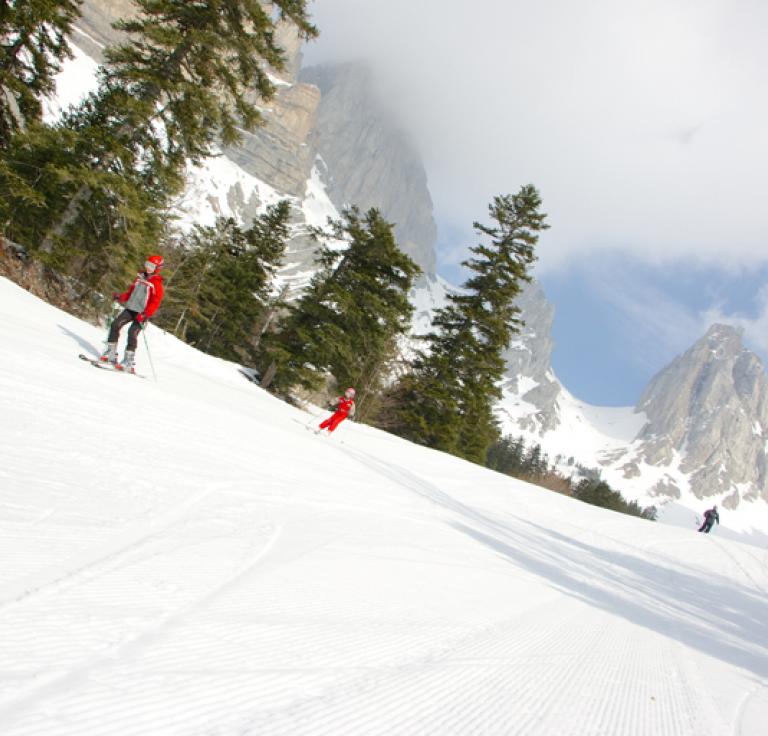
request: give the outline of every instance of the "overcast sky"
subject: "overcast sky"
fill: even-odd
[[[768,338],[760,336],[768,321],[768,296],[753,277],[768,261],[768,2],[755,0],[591,0],[581,3],[565,0],[317,0],[310,6],[322,36],[307,49],[307,63],[365,58],[373,65],[381,94],[392,101],[424,158],[440,233],[439,256],[442,271],[450,276],[472,242],[471,221],[483,218],[490,198],[532,181],[540,189],[552,229],[542,237],[537,272],[558,310],[583,311],[585,320],[604,304],[617,313],[613,330],[628,329],[650,309],[647,321],[672,328],[654,360],[646,350],[625,357],[634,373],[652,372],[677,350],[687,348],[713,318],[740,320],[755,348],[768,355]],[[705,303],[684,290],[677,294],[668,274],[697,272],[712,301]],[[594,282],[585,305],[580,305],[567,274],[577,272]],[[586,258],[596,265],[597,276],[583,269]],[[745,301],[743,289],[748,282],[755,298]],[[631,275],[639,266],[644,276],[635,284]],[[609,284],[624,281],[627,288],[617,292]],[[650,374],[625,391],[627,398]],[[641,370],[639,359],[656,367]],[[569,371],[561,354],[559,371]],[[622,403],[616,391],[610,401]]]

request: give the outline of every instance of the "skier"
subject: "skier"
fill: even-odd
[[[99,361],[112,364],[115,369],[135,373],[134,360],[139,332],[159,307],[164,293],[162,281],[159,271],[163,265],[163,258],[159,255],[151,255],[146,261],[143,268],[126,292],[113,294],[113,299],[123,305],[124,309],[112,323],[107,340],[107,348]],[[117,363],[117,344],[120,332],[127,323],[131,323],[128,333],[128,339],[122,364]]]
[[[710,509],[706,510],[704,513],[704,522],[698,530],[700,532],[709,533],[716,521],[719,526],[719,516],[716,504]]]
[[[339,397],[337,401],[337,407],[333,415],[322,422],[316,432],[318,434],[323,430],[327,430],[329,434],[333,432],[342,421],[348,417],[354,417],[355,411],[355,405],[354,398],[356,393],[354,388],[351,387],[346,389],[343,396]]]

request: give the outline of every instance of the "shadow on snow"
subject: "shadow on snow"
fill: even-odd
[[[706,576],[671,568],[635,554],[601,548],[517,517],[514,526],[494,519],[462,503],[405,468],[386,462],[359,450],[349,450],[345,453],[401,486],[447,510],[459,515],[462,519],[450,522],[453,528],[490,549],[503,559],[536,574],[564,593],[592,606],[654,631],[730,664],[746,669],[763,679],[768,678],[768,655],[765,636],[765,623],[768,619],[768,599],[716,575]]]

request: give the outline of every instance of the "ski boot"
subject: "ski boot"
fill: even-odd
[[[107,349],[99,358],[100,362],[109,364],[113,366],[117,366],[117,343],[107,343]]]
[[[135,354],[134,351],[126,350],[122,364],[116,364],[116,369],[123,371],[128,373],[135,374],[135,365],[134,358]]]

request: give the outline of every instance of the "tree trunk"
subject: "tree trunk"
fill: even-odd
[[[63,236],[66,228],[74,222],[79,215],[82,205],[89,201],[92,195],[92,189],[84,183],[70,200],[63,214],[56,224],[48,230],[39,249],[45,253],[52,253],[54,245],[54,239]]]
[[[24,118],[19,107],[16,99],[9,89],[5,87],[0,87],[2,94],[5,99],[12,116],[16,122],[20,130],[24,130],[26,126]]]
[[[179,318],[175,327],[173,333],[175,337],[179,337],[179,331],[185,317],[187,311],[187,307],[184,307]]]
[[[270,364],[267,370],[262,378],[258,384],[264,389],[268,389],[272,382],[276,374],[277,370],[277,363],[273,360]]]
[[[252,343],[252,348],[257,349],[263,336],[269,328],[276,317],[283,304],[283,300],[288,290],[288,286],[284,285],[277,296],[268,307],[265,313],[262,324],[259,329],[255,338]]]

